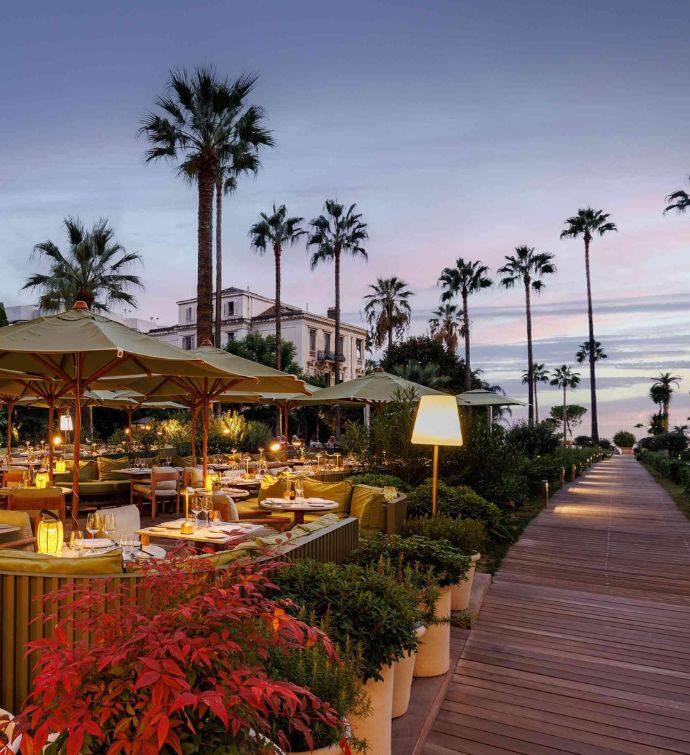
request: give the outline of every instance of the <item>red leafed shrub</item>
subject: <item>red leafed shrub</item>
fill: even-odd
[[[28,644],[39,653],[38,673],[30,696],[16,721],[15,734],[23,733],[23,753],[39,752],[52,732],[60,733],[50,752],[81,753],[242,753],[273,753],[266,737],[285,749],[293,732],[302,732],[311,749],[310,728],[318,723],[342,732],[342,724],[332,707],[316,698],[309,690],[289,682],[272,680],[265,672],[264,662],[275,650],[289,652],[321,643],[330,655],[336,653],[324,633],[288,615],[269,596],[274,588],[263,565],[231,564],[227,570],[216,570],[209,562],[175,556],[147,568],[135,598],[78,588],[58,593],[59,603],[72,602],[71,617],[57,622],[53,638]],[[275,728],[278,720],[289,730]],[[92,638],[72,641],[72,637]]]

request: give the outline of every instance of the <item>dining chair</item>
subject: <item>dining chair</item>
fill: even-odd
[[[3,473],[2,481],[3,487],[10,488],[19,488],[24,482],[24,477],[26,470],[22,469],[9,469]]]
[[[180,508],[180,498],[179,475],[177,471],[167,468],[153,466],[150,481],[142,482],[133,484],[132,489],[140,513],[144,502],[151,502],[151,519],[155,522],[157,509],[157,500],[168,501],[175,499],[175,513],[179,516]]]
[[[39,520],[41,510],[47,510],[56,512],[62,521],[64,526],[66,522],[65,517],[65,495],[61,488],[18,488],[12,490],[8,497],[8,511],[28,511],[33,520],[34,533]]]
[[[214,510],[219,512],[222,520],[226,522],[243,521],[251,521],[252,524],[259,524],[267,526],[282,532],[292,526],[292,519],[288,517],[276,516],[267,511],[261,511],[251,512],[239,512],[231,496],[220,493],[212,495],[211,499]]]
[[[111,538],[117,542],[121,536],[131,536],[141,528],[141,518],[139,508],[135,505],[126,505],[118,507],[101,508],[99,513],[106,514],[112,514],[115,518],[115,528]]]

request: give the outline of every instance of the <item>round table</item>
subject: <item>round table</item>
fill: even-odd
[[[319,505],[315,505],[316,502],[312,499],[306,498],[301,501],[275,498],[266,498],[258,504],[262,507],[274,511],[283,511],[293,513],[294,519],[294,524],[303,524],[305,513],[320,513],[332,510],[338,507],[339,504],[333,501],[324,501],[319,498]]]

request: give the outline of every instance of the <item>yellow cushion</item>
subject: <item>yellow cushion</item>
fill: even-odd
[[[311,521],[307,521],[301,526],[306,532],[311,533],[329,526],[338,522],[340,518],[338,514],[330,513],[328,514],[324,514]]]
[[[19,527],[19,531],[4,533],[0,530],[0,543],[26,539],[33,536],[31,525],[31,519],[29,513],[24,511],[16,511],[0,510],[0,524],[4,524]]]
[[[188,456],[184,457],[176,455],[172,455],[172,466],[181,467],[192,467],[192,456]]]
[[[400,496],[396,488],[392,486],[384,486],[382,490],[383,490],[384,498],[388,502],[396,500]]]
[[[265,475],[261,482],[257,498],[259,502],[267,498],[279,498],[283,497],[286,488],[284,479],[274,477],[273,475]]]
[[[98,480],[98,466],[95,460],[84,460],[79,462],[79,478],[81,482]],[[68,470],[67,479],[72,480],[73,460],[66,460],[66,470]]]
[[[359,531],[385,531],[386,519],[385,497],[382,488],[364,485],[355,485],[353,491],[350,515],[359,519]]]
[[[110,575],[122,573],[122,552],[118,549],[105,554],[79,558],[63,558],[37,553],[16,550],[0,549],[0,571],[42,574],[97,575]]]
[[[351,508],[352,488],[351,484],[345,481],[326,483],[307,478],[304,481],[304,491],[305,497],[318,497],[333,501],[339,504],[337,508],[333,509],[331,513],[349,514]]]
[[[130,467],[129,457],[126,456],[112,459],[114,458],[97,457],[97,463],[99,480],[102,481],[129,479],[127,475],[115,470],[118,470]]]

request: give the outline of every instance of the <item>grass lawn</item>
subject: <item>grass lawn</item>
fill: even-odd
[[[683,486],[670,480],[662,475],[654,469],[648,466],[643,464],[645,468],[652,476],[669,494],[685,517],[690,519],[690,502],[684,492]]]

